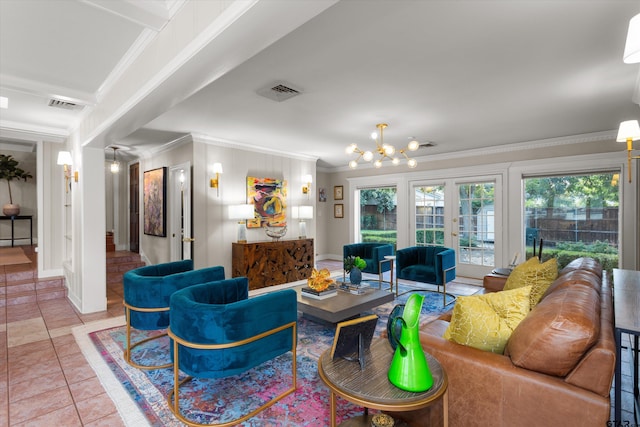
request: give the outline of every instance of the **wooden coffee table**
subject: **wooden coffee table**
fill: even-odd
[[[301,296],[301,290],[304,285],[293,287],[297,293],[298,310],[305,315],[314,319],[319,319],[331,323],[337,323],[344,320],[356,317],[363,313],[373,308],[394,300],[394,294],[385,290],[375,289],[370,287],[366,289],[364,294],[358,295],[352,294],[346,291],[338,290],[336,295],[332,297],[320,300]]]
[[[318,372],[321,379],[330,388],[330,427],[336,427],[336,395],[363,407],[395,412],[412,411],[427,407],[439,399],[443,398],[444,426],[448,426],[448,380],[444,369],[436,359],[428,353],[425,354],[433,379],[433,385],[428,391],[417,393],[401,390],[390,383],[387,376],[393,355],[393,351],[386,339],[378,338],[373,341],[365,357],[365,369],[361,371],[357,362],[349,361],[342,358],[331,359],[331,349],[326,350],[318,360]],[[371,426],[371,417],[365,409],[365,415],[341,422],[341,427]]]

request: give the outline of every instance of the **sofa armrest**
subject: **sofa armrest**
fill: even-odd
[[[372,251],[372,258],[378,262],[383,260],[385,256],[391,256],[393,253],[393,247],[390,245],[385,245],[382,245],[374,247]]]
[[[436,284],[440,285],[451,281],[455,279],[456,275],[455,276],[456,256],[454,249],[446,249],[436,254],[435,265],[436,263],[436,268],[435,272],[436,276]]]
[[[484,289],[488,292],[497,292],[502,291],[507,280],[508,276],[492,274],[484,275],[483,281],[483,285]]]

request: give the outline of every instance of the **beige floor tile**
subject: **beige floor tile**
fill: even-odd
[[[51,426],[78,427],[82,427],[83,425],[80,420],[79,415],[74,405],[69,405],[64,407],[28,420],[24,422],[16,424],[12,423],[11,427],[32,427]]]
[[[73,404],[73,402],[68,387],[61,387],[56,389],[40,393],[32,397],[15,402],[9,402],[9,413],[11,424],[17,424],[47,414]]]
[[[14,347],[33,342],[50,339],[45,323],[41,317],[13,322],[7,324],[7,344],[9,348]]]
[[[85,400],[80,401],[76,403],[76,406],[80,415],[81,420],[84,424],[95,421],[106,416],[117,412],[116,408],[113,402],[105,392]]]

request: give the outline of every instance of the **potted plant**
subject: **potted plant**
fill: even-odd
[[[350,282],[356,285],[360,284],[362,279],[362,269],[366,268],[366,261],[358,256],[354,256],[350,255],[344,259],[344,270],[349,274]]]
[[[19,214],[20,210],[20,206],[17,204],[13,204],[11,188],[10,182],[15,179],[21,179],[25,181],[29,178],[33,178],[31,174],[18,167],[19,163],[18,161],[14,159],[12,155],[0,154],[0,180],[6,180],[7,182],[9,193],[9,203],[3,206],[3,214],[6,216],[14,216]]]

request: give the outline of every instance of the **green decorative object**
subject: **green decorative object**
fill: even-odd
[[[362,278],[362,269],[366,268],[367,264],[365,260],[358,256],[349,256],[344,259],[344,270],[349,274],[350,282],[355,285],[360,285]]]
[[[401,317],[396,317],[395,322],[402,322],[402,327],[400,337],[396,336],[395,327],[391,328],[396,344],[396,348],[388,374],[389,381],[400,389],[412,392],[422,392],[428,390],[433,384],[433,378],[419,339],[419,321],[421,310],[424,300],[424,296],[419,294],[413,294],[408,299]]]
[[[360,270],[364,270],[362,269],[366,268],[367,264],[365,260],[358,256],[349,256],[344,259],[344,269],[348,274],[353,268],[357,268]]]

